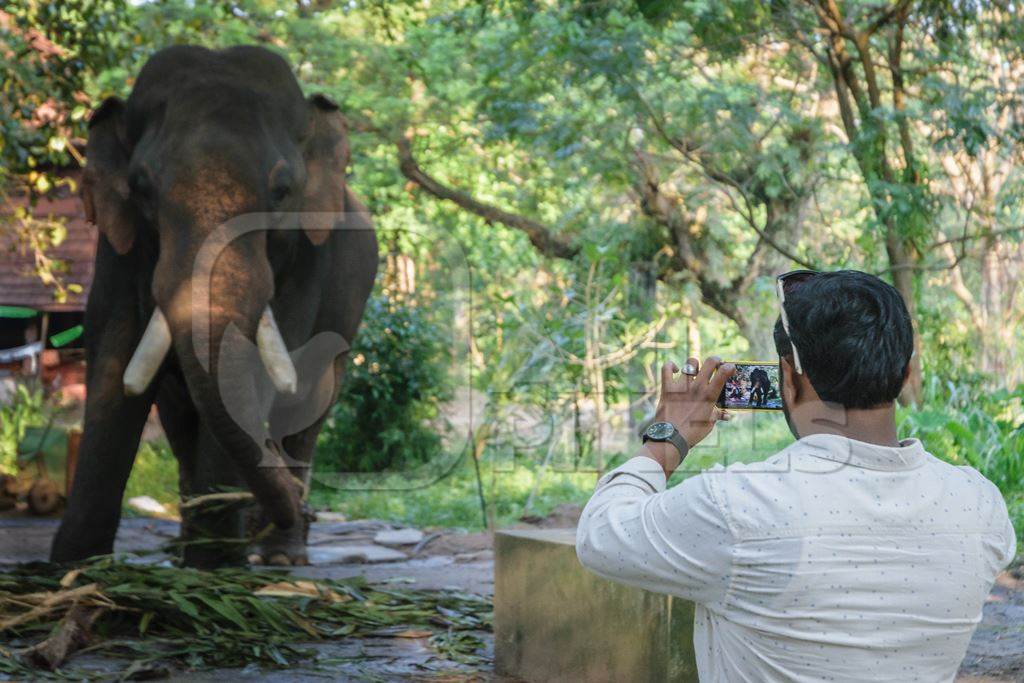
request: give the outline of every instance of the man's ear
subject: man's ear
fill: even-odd
[[[125,125],[125,102],[119,98],[112,97],[105,100],[93,113],[90,119],[86,155],[86,167],[83,174],[81,193],[88,221],[96,225],[118,254],[126,254],[132,247],[135,236],[135,213],[129,202],[128,168],[131,152],[126,142]]]
[[[306,168],[306,184],[304,190],[304,203],[301,223],[311,242],[316,245],[322,244],[328,238],[330,230],[345,210],[345,171],[349,158],[346,123],[336,104],[322,95],[314,95],[308,99],[309,121],[303,152]]]
[[[793,367],[788,358],[784,356],[780,356],[780,374],[782,378],[782,387],[783,397],[787,404],[792,406],[797,404],[799,400],[799,383],[795,381],[795,372]]]

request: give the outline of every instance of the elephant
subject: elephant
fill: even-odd
[[[51,561],[66,562],[112,553],[125,488],[150,410],[154,404],[178,466],[182,500],[250,491],[262,535],[251,549],[243,504],[182,505],[182,561],[200,568],[252,563],[305,564],[309,514],[305,503],[316,440],[330,406],[336,399],[346,360],[377,273],[378,245],[370,214],[346,184],[349,151],[346,121],[336,105],[323,95],[305,96],[285,59],[257,45],[214,50],[196,46],[173,46],[154,53],[142,68],[127,100],[108,98],[90,116],[81,194],[87,219],[99,228],[94,277],[85,307],[87,395],[78,462],[64,516],[52,544]]]
[[[763,406],[769,397],[769,392],[771,389],[771,383],[767,371],[760,367],[755,367],[750,374],[751,389],[750,396],[751,405],[758,407]]]

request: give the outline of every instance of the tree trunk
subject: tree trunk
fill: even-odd
[[[923,397],[923,382],[921,360],[921,340],[917,327],[916,308],[912,264],[905,246],[899,238],[893,234],[894,230],[890,229],[887,239],[887,249],[893,284],[904,300],[914,329],[913,336],[913,354],[910,360],[910,369],[907,381],[900,396],[900,402],[906,405],[920,405]]]

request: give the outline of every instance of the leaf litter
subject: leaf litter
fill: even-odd
[[[373,587],[360,578],[340,580],[294,580],[282,571],[229,568],[209,571],[131,563],[105,556],[73,569],[45,564],[24,565],[0,576],[0,675],[36,678],[149,678],[173,671],[258,666],[271,668],[313,663],[316,655],[303,645],[332,640],[373,637],[426,639],[441,660],[471,666],[485,663],[483,633],[491,630],[492,608],[488,600],[468,593]],[[119,670],[92,671],[71,666],[74,653],[98,653],[125,663]]]

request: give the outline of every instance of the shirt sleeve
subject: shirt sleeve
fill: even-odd
[[[994,578],[1014,560],[1017,549],[1017,535],[1010,518],[1005,500],[997,486],[972,467],[962,466],[965,471],[976,480],[982,491],[981,508],[990,510],[987,522],[990,533],[984,535],[982,542],[983,555],[988,569]]]
[[[1012,562],[1016,555],[1017,543],[1017,536],[1007,511],[1005,502],[1001,495],[996,490],[995,497],[997,501],[995,515],[997,520],[996,528],[1000,529],[992,542],[988,544],[988,550],[994,559],[995,573],[1001,572]]]
[[[733,536],[712,489],[710,478],[718,475],[707,473],[691,477],[666,491],[666,478],[659,464],[651,458],[638,455],[600,478],[594,494],[583,511],[577,531],[576,551],[582,565],[600,576],[651,591],[669,594],[704,604],[718,603],[724,599],[731,579]]]

